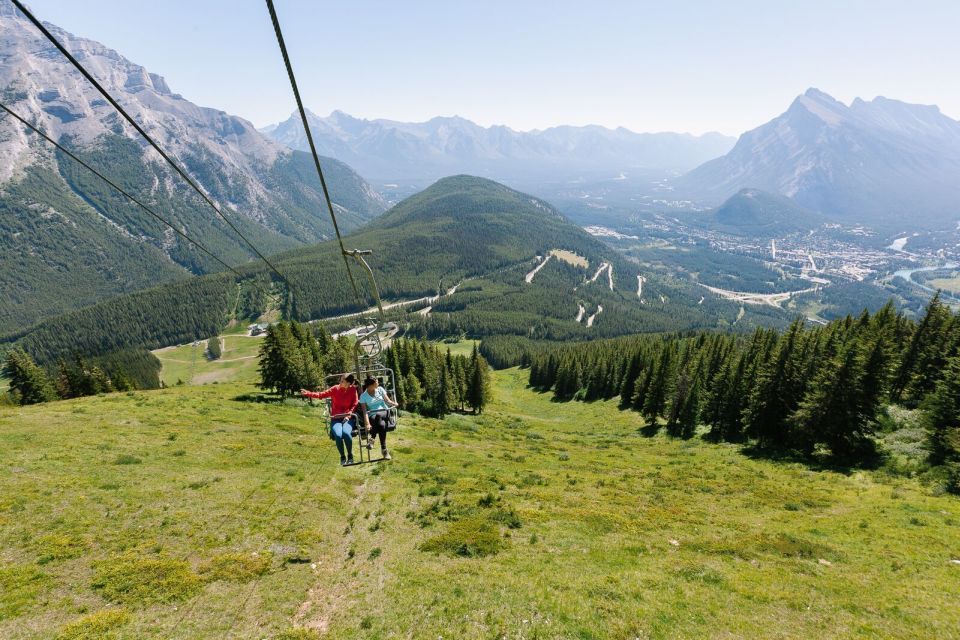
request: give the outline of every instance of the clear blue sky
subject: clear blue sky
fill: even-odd
[[[960,0],[815,0],[541,1],[537,0],[353,1],[275,0],[307,107],[323,116],[336,108],[357,116],[420,121],[436,115],[461,115],[484,125],[501,124],[524,130],[561,124],[623,126],[638,131],[740,132],[763,123],[784,110],[795,95],[814,85],[841,100],[879,95],[938,106],[953,118],[960,118]],[[101,42],[166,78],[172,89],[194,102],[246,117],[259,126],[287,118],[294,106],[264,2],[255,0],[30,0],[29,6],[42,19]]]

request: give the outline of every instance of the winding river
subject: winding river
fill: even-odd
[[[955,263],[945,263],[945,264],[934,266],[930,266],[908,269],[902,269],[894,272],[893,277],[902,277],[910,283],[930,293],[936,293],[936,289],[922,283],[914,281],[911,276],[915,273],[920,272],[934,271],[946,269],[956,269],[959,265]],[[942,296],[955,300],[959,300],[956,296],[946,291],[942,291]]]

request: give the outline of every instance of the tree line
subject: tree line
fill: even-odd
[[[403,408],[431,417],[441,417],[455,411],[481,413],[492,397],[489,365],[474,345],[470,356],[452,355],[449,349],[443,350],[436,345],[422,340],[401,338],[394,341],[385,351],[385,363],[394,371],[397,378],[397,400]]]
[[[470,357],[445,352],[435,345],[421,340],[401,338],[393,341],[383,354],[384,363],[394,371],[397,401],[403,409],[431,417],[441,417],[455,411],[481,412],[491,398],[490,368],[475,346]],[[333,338],[322,324],[306,324],[293,321],[282,321],[269,327],[259,353],[260,387],[284,397],[296,395],[303,388],[312,389],[328,386],[327,375],[353,371],[353,344],[347,337]]]
[[[145,350],[126,350],[94,358],[86,358],[76,355],[68,359],[61,359],[54,365],[46,367],[38,365],[30,355],[20,349],[13,349],[6,354],[2,370],[3,375],[9,381],[8,401],[23,405],[94,395],[116,391],[127,391],[137,389],[155,389],[160,387],[159,374],[162,365],[153,354]]]
[[[672,436],[692,437],[701,425],[707,427],[706,437],[720,441],[752,443],[758,450],[776,454],[791,453],[806,457],[824,456],[840,464],[862,464],[877,456],[874,439],[883,407],[892,403],[922,409],[929,437],[929,463],[945,466],[948,489],[960,493],[960,315],[953,315],[937,296],[931,300],[918,323],[897,312],[891,302],[874,314],[866,312],[812,328],[799,318],[782,332],[761,328],[749,336],[701,332],[693,335],[643,336],[569,345],[530,357],[529,385],[552,393],[559,400],[620,399],[621,407],[641,413],[652,432],[662,427]]]

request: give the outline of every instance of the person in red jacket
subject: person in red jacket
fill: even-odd
[[[301,389],[301,395],[307,398],[318,399],[331,398],[331,431],[340,455],[341,465],[353,464],[352,443],[353,430],[356,425],[356,418],[355,413],[359,400],[357,389],[354,384],[355,378],[353,374],[345,374],[337,384],[324,391],[317,392]]]

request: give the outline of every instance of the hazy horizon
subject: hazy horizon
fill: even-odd
[[[913,103],[934,104],[950,117],[960,117],[960,87],[946,79],[960,76],[960,45],[952,35],[960,21],[960,3],[926,2],[923,12],[896,2],[807,3],[802,6],[775,6],[754,0],[724,7],[692,0],[667,7],[611,2],[582,5],[531,2],[519,7],[500,2],[451,6],[430,1],[405,7],[377,1],[325,6],[290,0],[276,3],[306,106],[322,117],[337,109],[359,118],[420,122],[439,116],[460,116],[483,126],[504,125],[521,132],[561,125],[623,127],[633,131],[740,134],[781,114],[795,97],[813,86],[844,102],[881,96]],[[149,3],[102,0],[91,5],[53,0],[32,0],[34,14],[77,35],[96,40],[167,79],[171,89],[191,101],[247,118],[259,128],[285,120],[295,108],[264,3],[260,2]]]

